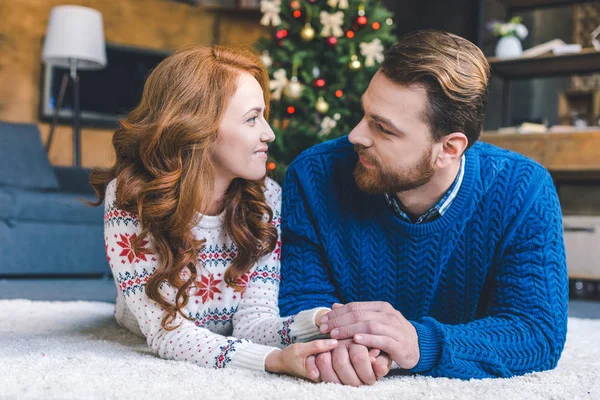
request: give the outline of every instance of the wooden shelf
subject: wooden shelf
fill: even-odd
[[[499,134],[485,131],[480,140],[494,145],[520,153],[537,161],[551,171],[574,172],[595,172],[600,171],[600,131],[590,131],[586,132],[532,134]]]
[[[207,12],[214,13],[226,14],[235,15],[246,15],[254,17],[261,14],[260,8],[249,8],[229,7],[207,6],[203,6],[203,10]]]
[[[552,7],[569,6],[574,5],[578,3],[588,2],[592,2],[595,0],[503,0],[503,2],[508,9],[512,11],[527,10],[527,9],[544,8]]]
[[[512,79],[568,75],[600,72],[600,53],[593,48],[588,48],[577,54],[559,55],[550,55],[531,58],[498,59],[494,57],[489,59],[492,69],[492,73],[506,79]]]

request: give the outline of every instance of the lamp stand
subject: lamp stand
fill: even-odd
[[[77,59],[70,59],[70,73],[64,72],[62,79],[54,115],[47,142],[46,143],[46,152],[48,153],[50,149],[59,117],[68,84],[69,76],[73,81],[73,121],[72,125],[73,129],[73,164],[79,168],[81,165],[81,142],[80,119],[80,108],[79,77],[77,74]]]
[[[80,167],[81,165],[81,143],[80,120],[80,104],[79,81],[79,77],[77,74],[77,59],[70,59],[70,75],[73,82],[73,100],[74,104],[73,127],[73,158],[75,166]]]
[[[66,71],[62,77],[61,83],[60,87],[54,114],[52,123],[50,129],[49,135],[47,140],[45,148],[47,153],[49,153],[51,145],[53,140],[55,129],[58,123],[59,114],[61,110],[69,80],[69,75]]]

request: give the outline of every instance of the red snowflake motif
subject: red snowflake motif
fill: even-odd
[[[214,293],[222,293],[218,287],[218,286],[223,280],[215,279],[211,273],[209,276],[203,275],[200,281],[196,281],[194,285],[198,288],[194,296],[200,296],[203,303],[207,302],[209,299],[212,300],[214,299]]]
[[[145,247],[148,241],[144,240],[140,242],[140,247],[136,253],[132,246],[132,240],[133,242],[138,235],[134,234],[129,237],[120,234],[120,241],[117,241],[117,244],[123,249],[119,255],[119,256],[123,257],[127,257],[128,261],[131,263],[135,261],[139,263],[139,260],[147,261],[146,255],[151,253]]]
[[[236,280],[236,284],[241,288],[240,292],[242,293],[245,291],[248,284],[250,280],[251,273],[249,272],[240,277]]]

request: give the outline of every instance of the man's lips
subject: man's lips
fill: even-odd
[[[362,156],[359,156],[359,160],[365,167],[370,168],[376,167],[375,166],[375,164],[374,164],[367,159],[364,155],[360,155]]]

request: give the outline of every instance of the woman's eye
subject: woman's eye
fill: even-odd
[[[248,122],[252,124],[254,124],[256,121],[257,117],[256,116],[249,119],[248,119],[247,123]]]

